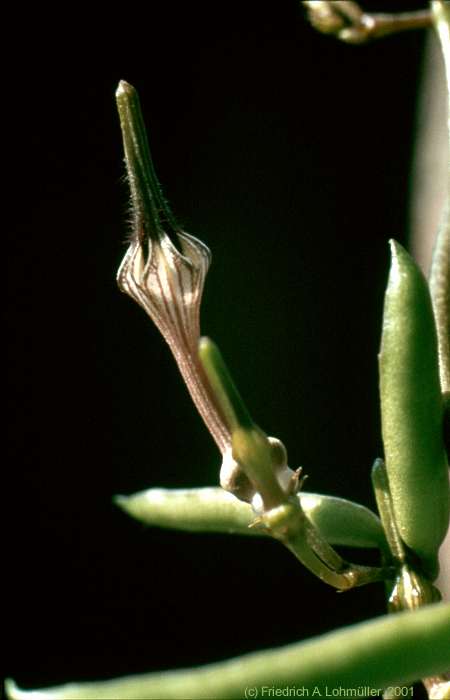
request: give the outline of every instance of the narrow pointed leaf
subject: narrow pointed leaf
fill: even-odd
[[[339,689],[349,697],[361,697],[360,687],[365,688],[365,697],[379,695],[383,688],[396,684],[409,684],[422,678],[445,672],[450,666],[450,604],[439,603],[413,612],[402,612],[355,625],[303,642],[251,654],[206,666],[138,676],[131,676],[106,681],[72,684],[35,691],[23,691],[12,681],[6,681],[9,700],[119,700],[138,700],[190,698],[223,698],[264,697],[263,688],[268,698],[268,688],[285,689],[291,686],[308,689],[308,697],[317,688],[316,697],[324,697],[334,689]]]
[[[128,514],[147,525],[184,530],[194,532],[212,532],[259,536],[267,535],[265,528],[249,526],[256,519],[251,506],[220,488],[210,487],[194,489],[151,489],[128,496],[117,496],[114,501]],[[325,495],[302,492],[298,496],[304,513],[330,544],[353,547],[378,547],[382,549],[386,547],[383,530],[380,522],[376,515],[364,506],[347,500]]]
[[[209,532],[252,535],[262,534],[258,529],[248,527],[255,518],[250,505],[237,499],[231,494],[218,487],[205,487],[192,489],[173,489],[155,488],[147,490],[128,496],[117,496],[114,500],[123,510],[136,519],[148,525],[194,532]]]

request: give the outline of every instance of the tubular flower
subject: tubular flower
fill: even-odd
[[[119,269],[117,278],[120,289],[134,299],[147,313],[154,322],[170,347],[187,387],[198,410],[222,454],[226,453],[231,444],[230,434],[211,397],[206,380],[199,364],[197,348],[200,335],[199,313],[204,283],[211,259],[209,248],[196,238],[182,231],[176,222],[163,196],[154,171],[137,93],[134,88],[121,80],[116,95],[123,139],[128,179],[131,191],[133,222],[131,243]],[[176,240],[182,251],[176,247],[172,240]]]

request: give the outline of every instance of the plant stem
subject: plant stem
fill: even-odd
[[[274,538],[282,542],[302,564],[323,581],[342,591],[374,582],[383,580],[389,576],[389,572],[384,568],[362,566],[346,562],[330,545],[315,526],[308,519],[302,509],[299,501],[294,496],[289,502],[273,509],[263,512],[261,520]]]

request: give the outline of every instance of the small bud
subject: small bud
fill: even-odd
[[[430,581],[420,575],[407,565],[403,565],[396,579],[394,587],[389,598],[388,605],[390,612],[397,612],[408,609],[413,610],[425,605],[441,601],[441,597],[439,591],[434,587]]]

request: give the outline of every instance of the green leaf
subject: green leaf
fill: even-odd
[[[218,487],[206,487],[191,489],[173,489],[155,488],[136,493],[130,496],[116,496],[114,500],[123,510],[133,517],[148,525],[197,532],[209,532],[250,535],[256,535],[263,534],[258,529],[248,527],[255,518],[251,506]]]
[[[149,525],[198,532],[212,532],[259,536],[266,535],[266,531],[259,527],[249,527],[255,518],[251,506],[218,487],[193,489],[151,489],[128,496],[117,496],[114,501],[131,516]],[[325,495],[302,492],[298,495],[304,513],[330,544],[357,547],[386,547],[383,530],[380,522],[376,515],[362,505],[343,499]]]
[[[12,680],[7,681],[6,689],[10,700],[145,700],[171,698],[223,698],[264,697],[269,697],[268,689],[306,688],[310,698],[317,687],[316,697],[324,697],[335,690],[341,695],[363,697],[357,689],[364,688],[366,698],[393,684],[409,684],[419,679],[445,672],[450,666],[450,604],[438,603],[413,612],[404,612],[383,617],[342,629],[307,641],[251,654],[201,667],[137,676],[130,676],[107,681],[76,683],[34,691],[20,690]]]
[[[299,495],[302,508],[309,519],[318,529],[327,541],[331,544],[341,546],[368,548],[377,547],[383,550],[387,548],[385,537],[379,518],[366,507],[346,499],[326,495],[303,492]]]
[[[405,250],[396,241],[391,241],[392,261],[385,298],[381,349],[379,359],[382,427],[386,466],[396,521],[403,541],[420,557],[430,576],[437,574],[437,551],[448,529],[449,515],[449,491],[448,468],[443,440],[443,402],[440,388],[436,331],[428,285],[420,270]]]

